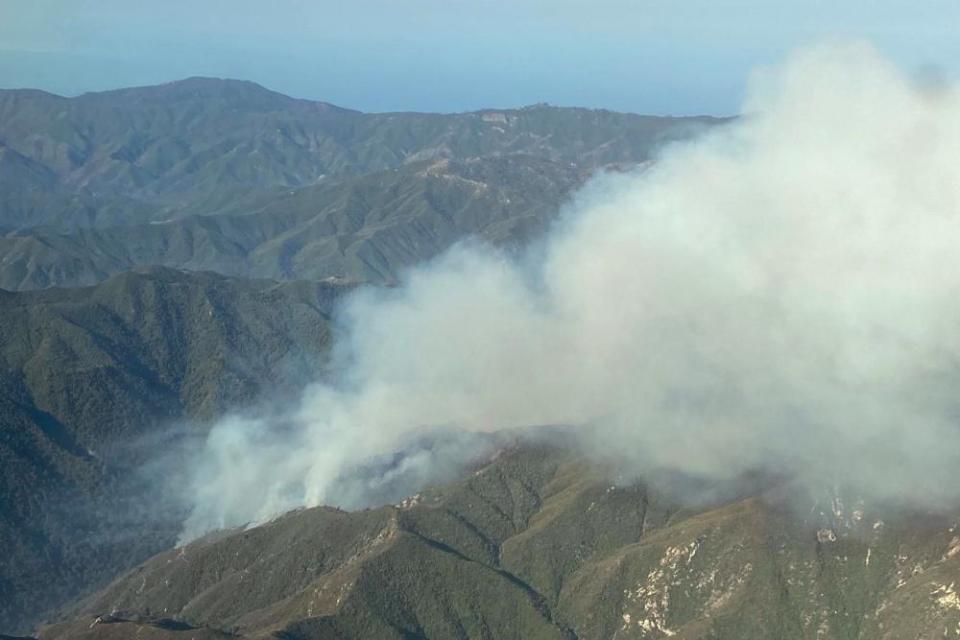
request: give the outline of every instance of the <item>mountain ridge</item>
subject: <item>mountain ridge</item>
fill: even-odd
[[[159,265],[196,270],[214,270],[230,275],[279,279],[326,279],[394,283],[402,270],[435,257],[457,242],[472,238],[503,246],[519,247],[546,229],[569,196],[587,177],[583,170],[567,164],[520,156],[458,160],[424,161],[352,178],[337,179],[274,194],[251,204],[250,211],[191,216],[169,221],[66,232],[42,229],[10,233],[0,239],[0,288],[20,290],[62,285],[91,285],[114,273],[140,265]]]
[[[273,188],[297,188],[334,176],[347,176],[389,169],[430,158],[464,159],[520,153],[558,162],[573,162],[592,170],[611,163],[644,162],[664,143],[684,138],[726,120],[703,117],[677,118],[633,115],[609,111],[538,106],[506,110],[484,110],[459,114],[395,113],[374,114],[348,110],[318,101],[297,100],[244,81],[195,78],[163,85],[122,89],[67,98],[32,92],[0,90],[0,142],[24,158],[46,169],[55,180],[53,187],[26,182],[16,199],[0,194],[0,228],[27,228],[46,224],[66,228],[127,224],[242,208],[249,197]],[[63,206],[71,197],[84,200],[83,216]]]
[[[747,640],[754,638],[851,640],[949,637],[960,621],[955,585],[960,572],[960,543],[956,514],[880,517],[884,511],[855,501],[849,508],[834,494],[831,509],[807,509],[802,498],[760,488],[691,506],[654,479],[628,480],[566,448],[535,440],[499,448],[453,483],[429,487],[397,504],[351,512],[322,507],[294,511],[256,527],[223,532],[157,555],[78,605],[70,620],[40,629],[40,639],[111,638],[114,631],[156,630],[158,639],[179,637],[156,629],[161,618],[195,632],[264,639],[373,638],[525,638]]]
[[[404,109],[381,111],[369,111],[348,107],[318,99],[298,97],[269,88],[259,82],[230,77],[195,75],[157,83],[87,91],[72,95],[60,94],[42,89],[23,87],[0,87],[0,94],[6,93],[38,96],[66,100],[115,95],[127,92],[171,91],[175,94],[191,90],[214,93],[219,89],[228,87],[245,88],[253,92],[269,94],[293,101],[321,104],[341,111],[374,115],[466,115],[488,113],[529,111],[542,108],[547,109],[574,110],[615,114],[637,115],[642,117],[684,119],[710,119],[727,120],[729,116],[713,116],[705,113],[678,116],[667,114],[649,114],[644,116],[634,111],[622,111],[600,107],[581,107],[573,105],[558,105],[542,102],[509,106],[490,106],[458,111],[421,111]]]

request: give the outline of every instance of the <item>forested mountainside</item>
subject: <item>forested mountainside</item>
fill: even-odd
[[[454,161],[426,161],[356,177],[335,179],[262,198],[246,212],[187,217],[161,223],[145,223],[65,232],[51,229],[37,229],[0,236],[0,287],[12,290],[94,284],[113,274],[140,265],[158,265],[252,277],[282,279],[335,279],[339,281],[385,283],[396,282],[402,270],[434,257],[461,239],[474,238],[499,246],[518,247],[543,232],[572,191],[583,183],[589,173],[573,164],[519,155]]]
[[[208,420],[287,390],[291,392],[321,375],[330,340],[329,313],[343,287],[327,284],[230,279],[216,274],[149,268],[119,275],[95,287],[22,292],[0,292],[0,522],[0,546],[5,552],[0,568],[0,628],[18,628],[87,585],[110,578],[117,570],[173,543],[179,530],[176,515],[165,511],[157,479],[140,477],[136,471],[160,459],[180,428],[201,436]]]
[[[886,639],[955,637],[960,619],[956,582],[960,581],[960,539],[955,518],[903,513],[884,521],[870,506],[826,494],[800,510],[785,497],[790,487],[749,488],[695,508],[679,506],[668,487],[652,482],[626,482],[562,447],[531,442],[502,448],[454,484],[429,488],[395,505],[349,513],[326,507],[296,511],[260,527],[223,533],[156,556],[83,603],[71,621],[42,629],[41,639],[150,638],[530,638],[559,639],[668,638],[730,640],[761,639]]]

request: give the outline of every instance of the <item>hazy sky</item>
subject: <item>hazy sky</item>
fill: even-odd
[[[0,0],[0,87],[36,87],[66,95],[130,85],[151,84],[197,75],[248,79],[293,96],[324,100],[363,110],[417,110],[446,111],[547,102],[653,113],[735,113],[750,68],[779,60],[792,47],[826,37],[866,37],[909,70],[929,70],[954,75],[960,62],[960,1],[949,0],[367,0]]]

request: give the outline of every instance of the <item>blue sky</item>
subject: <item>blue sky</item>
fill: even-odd
[[[960,3],[956,0],[805,0],[359,0],[0,0],[0,87],[36,87],[66,95],[132,85],[152,84],[197,75],[250,79],[284,93],[371,111],[453,111],[544,102],[663,114],[736,113],[750,69],[779,61],[791,48],[823,38],[867,38],[908,70],[935,70],[953,77],[960,66]]]

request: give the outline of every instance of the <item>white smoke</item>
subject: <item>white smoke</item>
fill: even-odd
[[[408,276],[402,288],[362,291],[349,300],[343,312],[347,333],[339,348],[343,379],[335,386],[312,386],[280,429],[263,420],[228,420],[215,427],[207,444],[187,533],[263,519],[292,507],[338,501],[337,478],[364,459],[392,451],[419,430],[449,428],[476,432],[523,425],[582,424],[586,447],[625,458],[641,469],[662,468],[718,479],[755,469],[849,481],[879,497],[934,503],[959,497],[960,485],[952,480],[960,458],[960,101],[951,86],[919,86],[864,43],[825,45],[799,52],[779,69],[758,74],[741,120],[694,142],[671,147],[652,167],[631,175],[599,177],[580,195],[542,249],[517,262],[485,247],[462,246]]]

